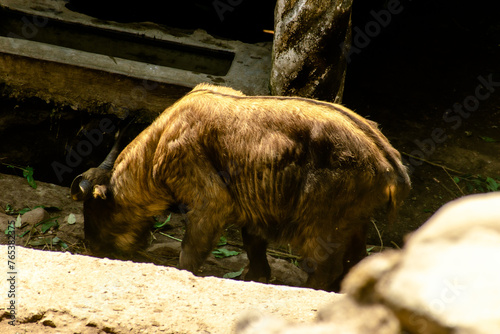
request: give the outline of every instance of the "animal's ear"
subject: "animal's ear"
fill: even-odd
[[[89,196],[91,192],[92,186],[91,182],[85,179],[84,180],[82,175],[78,175],[73,181],[71,185],[71,195],[72,199],[76,201],[80,201],[88,199]]]
[[[93,191],[93,197],[96,198],[100,197],[100,198],[105,200],[106,198],[107,186],[105,185],[95,185]]]

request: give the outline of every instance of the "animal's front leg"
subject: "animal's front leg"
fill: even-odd
[[[189,204],[190,210],[185,217],[186,219],[186,231],[181,245],[182,249],[180,256],[180,269],[186,269],[195,273],[203,263],[215,246],[222,232],[225,225],[230,223],[234,220],[234,216],[231,204],[226,192],[217,191],[220,189],[211,189],[206,187],[198,194],[203,194],[203,196],[198,196],[197,201]]]
[[[180,268],[188,270],[195,273],[203,263],[208,256],[215,245],[222,231],[222,228],[216,220],[208,213],[190,212],[187,219],[186,230],[181,246],[182,248],[179,261],[180,261]]]

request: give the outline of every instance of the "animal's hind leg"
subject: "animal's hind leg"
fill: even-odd
[[[367,255],[366,247],[366,243],[367,225],[363,224],[361,221],[355,230],[354,228],[351,232],[350,239],[346,240],[346,248],[343,259],[343,271],[341,275],[332,283],[331,288],[336,291],[340,290],[341,282],[350,269],[360,261]]]
[[[340,238],[336,238],[334,234],[328,235],[319,235],[306,241],[302,249],[302,253],[303,257],[301,263],[302,269],[308,273],[308,278],[304,287],[326,290],[337,291],[339,290],[331,286],[332,281],[341,276],[343,272],[343,256],[345,252],[345,245]]]
[[[254,281],[266,283],[270,280],[271,270],[267,260],[266,251],[268,243],[265,239],[258,235],[251,233],[246,227],[242,227],[242,238],[245,250],[247,254],[249,261],[246,274],[244,275],[244,279],[248,281]]]
[[[338,225],[336,229],[331,231],[329,235],[318,235],[314,238],[308,240],[303,250],[304,258],[302,262],[302,267],[309,275],[306,286],[312,288],[338,292],[340,289],[340,283],[349,270],[366,255],[366,223],[360,218],[348,219],[344,218]]]

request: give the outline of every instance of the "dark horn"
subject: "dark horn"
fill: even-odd
[[[116,160],[120,152],[120,144],[122,137],[126,130],[132,123],[134,119],[133,119],[122,129],[117,131],[116,135],[115,136],[115,142],[111,150],[108,154],[104,161],[100,164],[98,168],[107,169],[105,170],[110,170],[113,168],[115,160]]]
[[[73,200],[77,201],[81,201],[86,199],[90,193],[92,189],[92,185],[88,180],[84,179],[82,175],[78,175],[73,181],[71,185],[71,195]]]
[[[115,137],[115,142],[111,150],[105,159],[98,167],[103,169],[110,170],[113,168],[114,163],[120,152],[119,148],[120,144],[120,140],[123,132],[119,130],[118,130]]]

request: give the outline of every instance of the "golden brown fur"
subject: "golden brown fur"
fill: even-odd
[[[203,84],[198,86],[168,109],[122,151],[115,163],[108,189],[111,199],[92,198],[84,203],[88,207],[105,213],[104,218],[86,209],[93,241],[101,243],[112,235],[111,247],[124,251],[134,251],[149,228],[149,218],[162,212],[174,204],[184,204],[188,207],[186,236],[183,241],[180,263],[182,268],[196,271],[210,251],[224,225],[231,223],[242,227],[243,237],[250,261],[247,279],[262,280],[269,278],[269,266],[264,256],[268,239],[288,241],[295,245],[304,256],[304,268],[309,274],[308,287],[337,290],[340,279],[347,270],[364,256],[366,221],[375,208],[387,206],[393,214],[410,189],[410,181],[400,156],[378,129],[376,124],[339,105],[300,98],[286,97],[249,97],[232,89]]]

